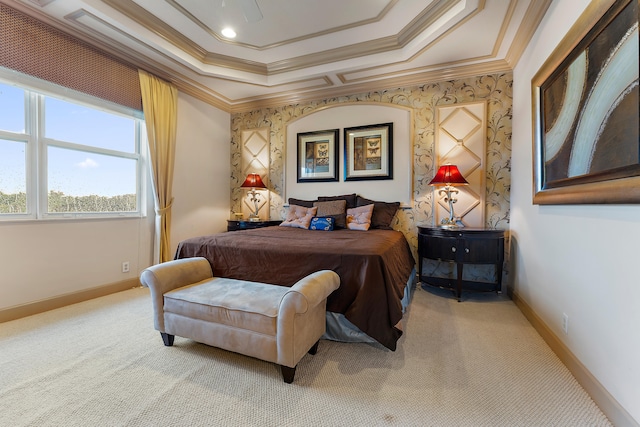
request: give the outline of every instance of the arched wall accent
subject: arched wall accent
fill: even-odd
[[[356,193],[370,199],[386,201],[398,201],[406,208],[413,206],[413,150],[414,140],[413,109],[401,106],[388,104],[365,103],[359,102],[328,106],[290,121],[286,124],[284,195],[284,202],[287,203],[289,197],[304,199],[313,199],[319,196],[327,196]],[[344,167],[345,161],[344,129],[348,128],[393,122],[393,178],[388,180],[345,181]],[[339,156],[338,167],[340,179],[336,182],[297,182],[297,133],[325,130],[338,129],[339,137],[338,147]]]

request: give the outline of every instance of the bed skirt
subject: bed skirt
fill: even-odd
[[[358,328],[345,318],[344,314],[326,311],[326,331],[322,338],[328,340],[344,342],[377,343],[377,341],[369,336]],[[405,314],[412,299],[416,284],[416,270],[414,267],[406,284],[402,301],[402,310]],[[397,328],[402,329],[400,323]]]

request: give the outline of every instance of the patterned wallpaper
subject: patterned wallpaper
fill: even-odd
[[[286,124],[292,119],[307,115],[327,106],[348,102],[376,102],[406,106],[414,109],[414,204],[413,208],[399,211],[392,226],[405,234],[415,255],[417,251],[417,224],[433,224],[433,190],[428,184],[435,173],[434,156],[436,106],[487,100],[486,183],[485,223],[488,228],[508,228],[509,218],[512,117],[512,73],[481,76],[457,80],[429,83],[417,86],[378,91],[272,108],[266,108],[245,113],[234,114],[231,118],[231,210],[239,210],[243,193],[239,186],[244,178],[242,174],[241,135],[243,130],[265,127],[270,128],[271,153],[270,178],[271,201],[270,216],[273,220],[282,218],[285,211],[282,198],[284,179],[283,173],[286,132]],[[480,269],[474,273],[472,269],[468,269],[475,278],[481,279],[489,273]],[[444,266],[434,266],[435,270]]]

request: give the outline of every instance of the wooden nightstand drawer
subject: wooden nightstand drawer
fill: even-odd
[[[504,249],[502,240],[493,238],[491,239],[484,239],[472,238],[463,240],[463,249],[460,253],[462,262],[469,263],[482,263],[495,264],[500,258]]]
[[[423,256],[426,258],[444,261],[455,261],[457,258],[456,248],[457,244],[457,238],[446,238],[427,236],[420,236],[423,241]]]

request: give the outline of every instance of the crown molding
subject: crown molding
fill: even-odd
[[[129,0],[101,0],[106,4],[112,8],[176,47],[183,51],[197,60],[205,64],[218,66],[230,69],[252,73],[260,75],[268,75],[267,65],[253,61],[245,60],[229,56],[213,53],[207,51],[180,33],[134,2]]]
[[[552,2],[552,0],[538,0],[530,3],[524,15],[528,18],[523,20],[519,28],[505,57],[505,60],[510,64],[512,68],[515,68],[530,41]]]
[[[339,77],[340,84],[336,86],[327,75],[306,80],[324,80],[325,84],[315,84],[302,89],[286,90],[266,95],[239,99],[230,99],[188,76],[186,65],[180,63],[155,49],[155,53],[162,55],[164,59],[171,62],[171,66],[139,53],[93,29],[89,30],[86,25],[69,16],[65,17],[69,22],[62,22],[51,18],[33,6],[17,0],[0,0],[9,6],[112,55],[136,68],[141,68],[175,84],[180,91],[228,113],[240,113],[268,107],[272,108],[296,103],[313,101],[415,85],[512,71],[542,19],[552,0],[533,1],[527,10],[527,17],[518,30],[514,43],[510,49],[506,59],[493,59],[487,56],[475,58],[476,63],[469,65],[461,62],[442,64],[426,67],[417,67],[412,70],[386,73],[349,80]],[[297,82],[288,82],[277,86],[283,87]],[[146,48],[154,48],[145,44]],[[103,0],[109,2],[116,0]]]
[[[56,0],[28,0],[31,2],[41,7],[43,7],[50,3],[51,3]]]
[[[510,23],[513,18],[514,13],[516,8],[517,0],[510,0],[509,5],[507,9],[505,17],[502,22],[498,35],[496,38],[491,55],[493,57],[497,57],[500,47],[504,42],[505,36],[508,29]]]
[[[354,24],[345,25],[314,33],[304,36],[298,37],[267,45],[259,46],[241,42],[230,40],[222,36],[208,26],[182,6],[175,0],[163,0],[166,2],[210,35],[219,41],[231,45],[244,47],[250,49],[261,51],[286,45],[337,32],[346,30],[360,26],[377,22],[381,20],[399,0],[391,0],[376,17],[360,21]]]
[[[445,14],[457,3],[450,0],[441,0],[429,6],[396,35],[384,37],[368,41],[297,57],[270,63],[268,65],[269,74],[277,74],[311,67],[319,65],[388,52],[401,49]],[[479,12],[484,6],[484,0],[482,0],[478,8],[468,14],[462,21],[463,22]],[[445,34],[451,31],[447,30]]]
[[[510,65],[504,60],[495,60],[477,64],[454,67],[450,67],[434,70],[419,72],[408,75],[392,77],[345,85],[329,89],[292,92],[266,98],[256,99],[240,103],[231,104],[228,111],[232,113],[242,113],[264,108],[275,108],[296,103],[315,101],[344,96],[356,95],[362,93],[387,90],[395,88],[414,86],[428,83],[460,79],[492,74],[512,72]]]
[[[173,28],[142,7],[130,0],[102,0],[102,2],[123,15],[139,24],[144,28],[150,31],[168,42],[179,47],[191,56],[201,59],[205,57],[207,51]]]
[[[431,4],[426,8],[398,33],[398,39],[399,47],[403,47],[412,40],[427,29],[441,18],[453,7],[459,2],[457,1],[445,0],[441,0]],[[467,20],[468,16],[472,16],[478,13],[484,9],[486,0],[478,0],[478,6],[467,14],[462,20],[463,22]]]
[[[81,9],[65,16],[66,20],[85,30],[87,34],[93,34],[103,40],[108,40],[111,48],[115,48],[125,57],[131,52],[131,48],[96,30],[97,25],[103,26],[136,44],[138,44],[160,56],[174,66],[170,67],[141,54],[128,58],[137,66],[155,74],[159,77],[182,87],[189,88],[189,93],[195,93],[191,86],[198,88],[204,92],[204,99],[210,100],[215,99],[219,101],[211,105],[227,110],[231,100],[223,95],[188,77],[186,73],[182,73],[178,70],[190,71],[202,76],[206,75],[190,69],[185,65],[153,47],[144,43],[113,25],[85,10]],[[322,84],[307,85],[306,90],[330,86],[334,84],[328,76],[315,77],[298,79],[279,84],[269,85],[245,82],[248,85],[259,87],[277,88],[283,86],[321,80]],[[220,80],[225,81],[235,81],[235,80],[223,77],[216,77]],[[92,19],[91,23],[83,22],[82,18]],[[243,99],[236,99],[235,102],[243,102]]]
[[[459,0],[439,0],[429,6],[396,35],[384,37],[364,42],[349,45],[269,63],[261,63],[218,54],[207,51],[183,35],[131,0],[101,0],[106,4],[140,25],[204,64],[218,66],[245,72],[268,76],[365,56],[378,54],[401,49],[438,20],[459,2]],[[480,0],[479,5],[471,14],[475,14],[484,7],[484,0]],[[197,23],[202,28],[217,39],[221,40],[215,33]],[[178,10],[183,14],[188,13],[183,8],[178,6]],[[174,0],[166,0],[169,4],[174,5]],[[195,22],[189,14],[185,16]],[[245,45],[234,43],[241,46]]]
[[[313,67],[319,65],[371,55],[387,52],[397,49],[398,43],[397,36],[389,36],[370,41],[354,44],[344,47],[328,50],[269,63],[268,66],[269,74],[272,75]]]

